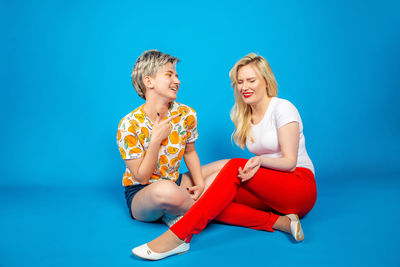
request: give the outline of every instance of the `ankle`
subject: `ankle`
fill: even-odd
[[[172,242],[177,243],[175,244],[179,245],[183,243],[185,242],[182,240],[177,236],[170,230],[168,230],[164,233],[166,238]]]
[[[290,225],[291,221],[287,216],[279,216],[279,217],[273,226],[273,230],[274,229],[285,232],[290,233],[291,233]]]

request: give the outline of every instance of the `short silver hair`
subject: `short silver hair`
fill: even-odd
[[[145,99],[146,88],[143,81],[144,77],[149,76],[153,77],[166,63],[171,63],[175,66],[179,61],[179,58],[168,55],[170,54],[163,53],[157,50],[147,50],[140,55],[136,61],[131,74],[132,84],[138,94],[141,98]]]

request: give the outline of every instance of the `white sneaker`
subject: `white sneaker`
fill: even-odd
[[[173,216],[165,214],[166,215],[162,216],[161,220],[169,227],[173,226],[176,222],[180,220],[183,216]]]
[[[132,248],[132,253],[137,256],[144,259],[151,260],[159,260],[172,255],[179,254],[177,255],[187,252],[190,248],[190,243],[184,243],[173,249],[169,251],[161,253],[158,253],[153,251],[148,247],[146,242],[146,244],[140,246],[133,249]]]
[[[304,233],[302,228],[300,222],[299,218],[297,214],[287,214],[289,215],[285,215],[291,220],[290,226],[291,230],[291,233],[295,240],[299,242],[303,241],[304,237]]]

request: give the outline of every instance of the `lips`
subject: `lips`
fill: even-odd
[[[254,94],[251,92],[244,92],[246,93],[242,93],[242,94],[244,98],[248,98],[252,96]]]
[[[179,91],[178,90],[178,88],[175,88],[171,87],[170,89],[175,92]]]

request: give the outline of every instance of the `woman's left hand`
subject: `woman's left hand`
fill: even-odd
[[[258,156],[256,156],[249,159],[243,169],[240,166],[239,169],[239,173],[238,178],[242,181],[240,182],[245,182],[252,178],[261,166],[261,158]]]
[[[188,188],[188,193],[189,191],[190,196],[193,200],[197,201],[199,197],[200,197],[204,190],[204,185],[195,185],[193,186]]]

